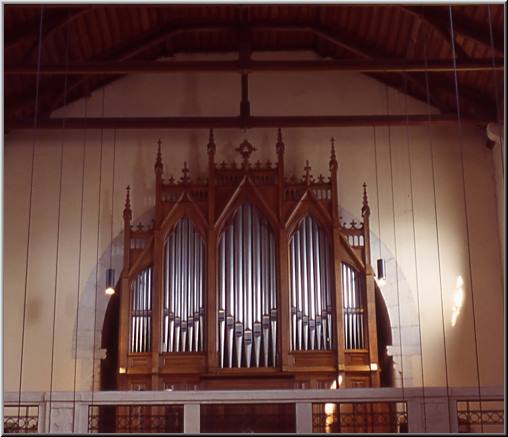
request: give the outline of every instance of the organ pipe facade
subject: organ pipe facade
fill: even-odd
[[[333,310],[331,290],[331,278],[330,271],[332,267],[328,237],[319,224],[310,216],[305,216],[301,221],[290,242],[291,335],[291,344],[292,350],[310,350],[333,349]]]
[[[271,227],[255,206],[247,203],[238,207],[219,239],[218,268],[218,308],[219,360],[221,368],[244,367],[261,367],[276,366],[277,336],[277,294],[275,240]]]
[[[240,162],[216,162],[215,142],[211,131],[208,146],[208,179],[190,176],[191,168],[184,162],[181,177],[163,179],[162,148],[159,144],[155,166],[155,211],[151,225],[133,225],[129,188],[124,211],[124,267],[119,285],[120,311],[117,382],[120,389],[261,388],[328,388],[336,381],[342,381],[341,387],[365,387],[379,385],[379,373],[375,314],[374,277],[370,264],[369,209],[365,184],[360,222],[340,223],[337,190],[338,167],[333,140],[329,162],[330,176],[313,176],[309,160],[303,165],[301,176],[285,175],[284,160],[285,148],[280,131],[275,147],[277,162],[253,162],[250,157],[256,149],[245,139],[236,150],[240,156]]]

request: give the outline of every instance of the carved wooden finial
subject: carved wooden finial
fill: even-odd
[[[215,154],[215,151],[216,147],[214,141],[214,137],[213,128],[211,128],[209,132],[209,141],[207,147],[209,155],[210,154]]]
[[[369,216],[370,214],[370,208],[368,203],[368,199],[366,187],[367,187],[366,183],[364,181],[363,186],[363,195],[362,212],[362,216]]]
[[[279,155],[283,154],[285,146],[282,139],[282,135],[281,128],[278,129],[278,134],[276,146],[276,150],[278,155]]]
[[[311,174],[310,176],[311,166],[309,165],[309,161],[307,159],[306,164],[306,165],[304,168],[305,172],[304,179],[306,184],[308,185],[310,184],[310,180]]]
[[[154,166],[156,174],[162,174],[163,170],[162,158],[161,153],[161,141],[159,138],[158,143],[158,147],[156,161],[155,166]]]
[[[126,189],[126,196],[125,205],[124,209],[123,214],[124,219],[130,221],[132,217],[132,214],[130,200],[130,186],[128,185]]]
[[[234,149],[239,152],[243,159],[243,161],[242,166],[247,167],[251,153],[257,149],[253,147],[251,143],[250,143],[246,140],[245,140],[240,144],[239,148]]]
[[[184,168],[182,169],[182,173],[183,175],[180,180],[182,184],[183,183],[188,183],[190,180],[189,175],[188,175],[190,171],[188,167],[187,166],[187,161],[185,161],[184,164]]]
[[[337,170],[338,166],[336,158],[334,141],[335,142],[334,138],[332,136],[331,141],[331,155],[329,165],[330,171],[333,172]]]

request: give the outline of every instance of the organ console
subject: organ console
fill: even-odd
[[[117,384],[121,390],[141,389],[148,390],[212,388],[329,388],[341,380],[341,387],[379,386],[374,274],[370,264],[369,209],[365,183],[363,196],[362,223],[340,224],[337,184],[338,165],[332,140],[329,164],[330,176],[313,177],[308,160],[302,177],[286,177],[284,166],[285,148],[280,131],[276,145],[277,163],[252,162],[251,158],[256,149],[246,140],[236,149],[242,160],[238,163],[216,163],[216,150],[212,130],[208,145],[208,179],[191,178],[189,166],[185,162],[181,178],[164,180],[160,140],[155,165],[155,211],[152,226],[132,225],[132,214],[128,188],[124,212],[124,266],[121,278]]]

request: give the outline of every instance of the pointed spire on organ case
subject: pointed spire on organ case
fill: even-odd
[[[211,128],[209,132],[209,139],[208,143],[207,148],[209,154],[213,155],[215,154],[216,146],[214,140],[214,135],[213,128]]]
[[[278,129],[278,134],[276,146],[276,151],[279,156],[283,154],[284,152],[285,146],[283,142],[281,128]]]
[[[335,149],[335,145],[334,143],[335,141],[333,137],[331,139],[331,154],[329,164],[329,168],[332,173],[337,171],[338,165],[336,158]]]
[[[162,175],[163,169],[162,159],[161,152],[161,141],[159,138],[158,143],[158,147],[156,161],[154,168],[155,168],[155,173],[158,175]]]
[[[310,167],[309,162],[307,159],[306,164],[306,165],[304,168],[305,172],[304,177],[304,182],[307,184],[305,185],[309,185],[311,181],[311,175],[310,173],[311,169],[311,165]]]
[[[123,213],[124,220],[130,221],[132,218],[132,214],[130,200],[130,186],[128,185],[126,189],[126,196],[125,205]]]
[[[363,194],[362,211],[362,215],[363,217],[368,216],[370,216],[370,208],[368,203],[368,199],[366,187],[367,187],[366,183],[364,181],[363,186]]]
[[[184,164],[184,168],[182,169],[182,173],[183,175],[180,180],[182,182],[180,183],[186,184],[190,182],[189,172],[190,172],[189,168],[187,166],[187,161],[185,161]]]

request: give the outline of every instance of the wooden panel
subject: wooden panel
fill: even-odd
[[[150,352],[145,354],[132,354],[128,356],[128,366],[130,372],[132,368],[140,367],[147,368],[151,367],[151,356]]]
[[[295,370],[311,369],[328,370],[336,370],[336,351],[325,351],[321,352],[317,351],[308,352],[297,351],[299,352],[293,352],[289,354],[290,360],[293,364]]]
[[[370,378],[368,374],[366,375],[352,374],[354,375],[348,375],[346,378],[346,388],[364,388],[369,387],[370,383]]]
[[[169,353],[167,354],[161,354],[160,365],[160,373],[182,374],[197,373],[202,373],[206,371],[206,354],[190,353]]]
[[[346,350],[345,355],[345,362],[346,366],[351,365],[368,365],[370,364],[368,351],[362,352],[347,352]]]
[[[202,379],[200,384],[200,388],[205,389],[212,389],[216,390],[227,389],[288,389],[293,388],[293,376],[283,376],[279,375],[275,377],[271,377],[267,375],[262,376],[244,377],[217,377]]]

